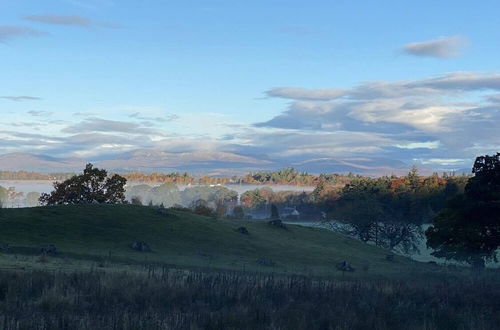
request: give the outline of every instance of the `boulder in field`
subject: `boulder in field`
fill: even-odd
[[[268,221],[268,225],[273,226],[284,229],[286,229],[286,225],[279,219],[275,219]]]
[[[44,255],[51,254],[55,254],[57,253],[57,249],[55,245],[53,244],[50,244],[39,247],[39,249],[40,253]]]
[[[276,263],[271,259],[266,257],[262,257],[256,260],[257,264],[261,265],[262,266],[272,267],[275,266]]]
[[[344,260],[336,265],[336,268],[341,271],[346,272],[353,272],[355,270],[348,262]]]
[[[239,227],[235,230],[238,231],[240,233],[245,235],[249,235],[249,233],[246,227],[242,226],[240,227]]]
[[[131,244],[131,248],[137,251],[142,252],[150,252],[151,250],[150,246],[145,242],[141,241],[136,241]]]

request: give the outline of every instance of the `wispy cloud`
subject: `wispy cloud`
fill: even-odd
[[[461,51],[468,43],[466,39],[462,37],[458,36],[448,36],[426,41],[408,43],[403,47],[403,51],[411,55],[426,57],[445,58],[449,58],[459,56]]]
[[[48,117],[52,115],[52,112],[46,111],[28,111],[28,114],[35,117]]]
[[[92,27],[119,27],[115,24],[98,22],[94,21],[89,18],[77,15],[48,15],[35,15],[25,16],[24,19],[29,21],[47,24],[69,26],[89,28]]]
[[[27,37],[37,37],[45,35],[46,33],[27,27],[23,26],[13,25],[0,25],[0,42],[5,42],[9,40],[14,38]]]
[[[32,15],[28,16],[25,16],[24,19],[31,21],[59,25],[65,25],[74,26],[89,27],[95,24],[89,19],[81,16],[71,15]]]
[[[16,102],[29,101],[35,101],[40,100],[42,99],[38,97],[28,96],[0,96],[1,99],[4,99]]]
[[[117,133],[140,134],[162,134],[157,130],[153,129],[144,127],[137,123],[121,121],[101,119],[101,118],[92,117],[78,123],[69,126],[63,129],[62,132],[67,133],[73,133],[77,134],[89,132],[113,132]]]
[[[328,100],[337,98],[341,96],[345,95],[346,91],[342,89],[308,89],[288,87],[278,87],[266,91],[266,94],[271,97],[278,97],[295,99],[308,100]]]
[[[131,118],[148,121],[155,122],[159,122],[163,123],[170,122],[177,120],[181,117],[175,114],[170,114],[163,116],[155,116],[157,117],[149,116],[145,116],[138,112],[136,112],[128,116]]]

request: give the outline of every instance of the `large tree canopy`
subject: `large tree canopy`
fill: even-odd
[[[500,152],[495,155],[477,157],[472,170],[475,175],[467,183],[464,193],[452,199],[444,210],[438,214],[434,220],[434,224],[426,232],[428,246],[434,249],[433,255],[466,262],[477,267],[484,267],[485,261],[492,260],[497,261],[496,251],[500,246]]]
[[[62,182],[55,182],[53,191],[49,194],[44,193],[40,198],[41,203],[49,205],[70,204],[103,203],[125,203],[125,191],[124,187],[126,183],[126,179],[116,174],[108,178],[106,170],[95,168],[89,162],[84,170],[82,174],[74,176]]]

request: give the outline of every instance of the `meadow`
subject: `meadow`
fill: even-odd
[[[387,277],[392,278],[401,276],[423,274],[427,276],[439,275],[443,270],[430,264],[416,262],[346,236],[323,229],[290,225],[285,228],[272,227],[266,222],[217,219],[176,210],[134,205],[69,205],[61,206],[9,209],[2,209],[0,213],[0,243],[9,245],[9,254],[30,255],[39,254],[39,247],[53,243],[58,249],[57,258],[65,258],[87,260],[107,260],[114,263],[133,264],[154,263],[180,267],[248,271],[320,276]],[[336,270],[336,265],[344,260],[358,271],[346,274]],[[132,249],[131,244],[136,241],[146,242],[151,248],[151,252],[139,252]],[[248,234],[238,232],[239,227],[246,227]]]
[[[470,279],[421,281],[320,279],[301,276],[262,274],[246,274],[239,272],[202,271],[166,269],[154,273],[150,270],[142,272],[109,272],[103,269],[75,272],[51,271],[36,271],[24,272],[0,271],[0,328],[5,329],[368,329],[498,329],[500,325],[500,292],[497,279],[482,276]]]
[[[476,272],[466,268],[417,262],[400,256],[393,256],[385,250],[324,229],[289,225],[284,229],[261,222],[221,220],[177,210],[131,205],[74,205],[0,210],[0,242],[3,248],[0,252],[0,329],[367,329],[500,329],[500,281],[497,270],[492,269]],[[138,240],[146,242],[151,248],[151,252],[139,252],[131,248],[131,243]],[[57,253],[42,254],[39,248],[53,243],[57,248]],[[351,272],[339,270],[337,265],[345,260],[352,268]],[[241,227],[246,227],[248,235],[237,231]]]

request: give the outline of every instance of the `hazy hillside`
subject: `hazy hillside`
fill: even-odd
[[[9,153],[7,154],[0,155],[0,170],[13,171],[22,170],[46,172],[73,171],[79,170],[85,166],[85,160],[76,158],[58,158],[45,155],[38,155],[26,153]]]

